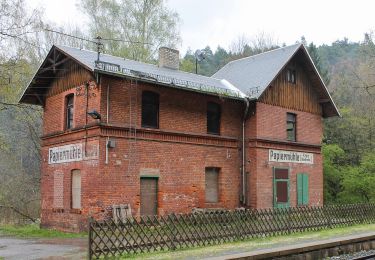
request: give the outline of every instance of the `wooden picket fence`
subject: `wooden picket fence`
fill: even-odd
[[[352,205],[333,205],[321,207],[297,207],[278,209],[253,209],[226,211],[214,211],[186,214],[173,214],[162,216],[131,217],[121,221],[107,220],[99,221],[89,218],[89,259],[96,259],[141,253],[212,245],[241,240],[288,234],[305,231],[312,231],[330,228],[362,224],[375,223],[375,204],[354,204]]]

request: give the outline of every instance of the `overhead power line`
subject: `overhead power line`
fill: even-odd
[[[98,41],[96,41],[73,35],[58,31],[46,28],[44,28],[44,30],[50,32],[62,35],[69,37],[74,38],[92,43],[97,44],[98,44]],[[128,43],[136,44],[153,45],[152,43],[136,41],[127,40],[119,39],[104,38],[100,38],[100,40],[109,41],[114,41]],[[99,36],[96,38],[97,39]]]

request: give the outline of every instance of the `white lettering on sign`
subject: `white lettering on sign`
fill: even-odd
[[[68,162],[81,161],[83,158],[83,153],[82,144],[70,144],[64,146],[49,148],[49,156],[48,163],[51,164],[63,163]]]
[[[313,154],[311,153],[298,152],[290,151],[278,150],[274,150],[270,149],[269,152],[269,161],[274,162],[285,162],[296,163],[313,164]]]

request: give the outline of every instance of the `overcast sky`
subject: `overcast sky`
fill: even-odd
[[[367,0],[286,0],[282,1],[277,0],[168,0],[167,5],[178,13],[181,19],[181,33],[182,43],[179,47],[183,54],[189,46],[193,50],[210,45],[214,50],[218,45],[227,48],[234,39],[241,35],[251,37],[262,32],[269,34],[279,43],[294,44],[303,34],[308,42],[312,41],[319,45],[323,43],[329,44],[338,39],[349,38],[349,40],[357,42],[362,40],[364,33],[375,29],[375,21],[374,17],[375,1]],[[58,24],[80,24],[86,21],[77,9],[76,4],[79,0],[26,0],[31,7],[44,7],[46,18]]]

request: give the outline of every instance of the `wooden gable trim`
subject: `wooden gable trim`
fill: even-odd
[[[291,62],[296,56],[302,50],[304,59],[308,60],[303,62],[306,65],[305,70],[306,74],[309,74],[307,70],[307,66],[311,66],[311,71],[310,73],[314,73],[314,76],[318,79],[318,83],[320,86],[320,90],[315,87],[314,90],[317,93],[318,97],[317,103],[321,106],[321,110],[319,113],[324,117],[341,116],[329,92],[317,70],[306,48],[301,44],[300,46],[281,68],[275,76],[264,90],[258,99],[262,103],[265,99],[265,95],[267,95],[267,91],[272,87],[275,82],[280,76],[284,70],[288,67]],[[325,98],[320,97],[319,91]],[[317,109],[315,109],[315,113],[318,113]],[[295,110],[301,110],[300,108]],[[265,102],[268,103],[270,102]]]

